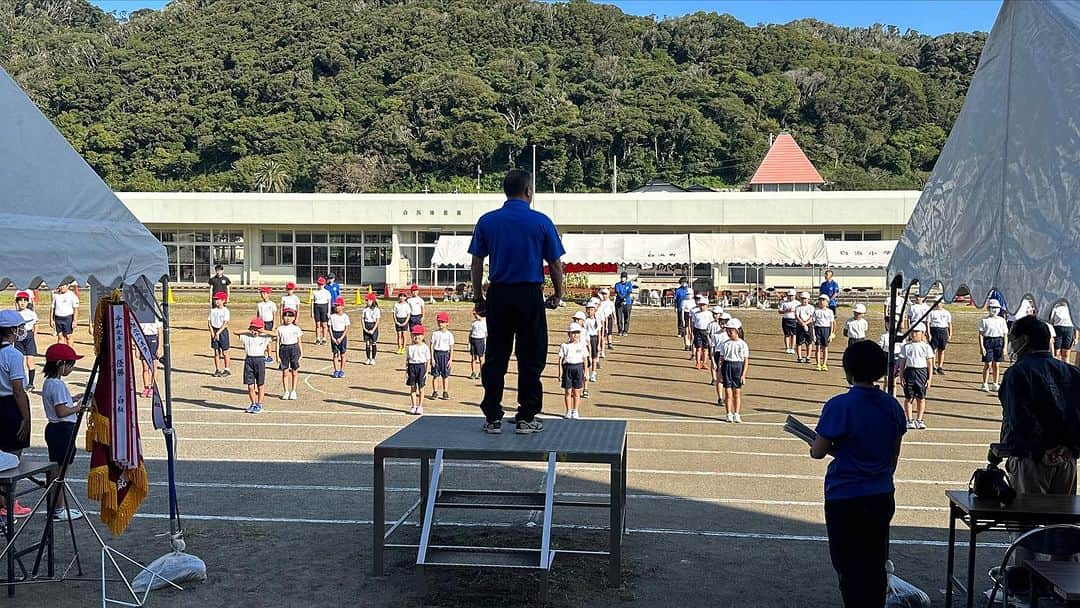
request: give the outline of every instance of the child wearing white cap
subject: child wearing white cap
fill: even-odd
[[[800,303],[796,308],[795,312],[796,318],[796,347],[797,363],[810,363],[811,344],[813,343],[813,326],[814,312],[815,308],[810,303],[810,294],[804,291],[800,295]]]
[[[923,419],[925,411],[927,392],[932,383],[933,370],[930,364],[933,360],[934,351],[926,341],[926,326],[920,323],[913,326],[910,340],[902,348],[901,370],[908,429],[927,429]]]
[[[709,302],[707,297],[702,295],[696,298],[697,308],[692,316],[693,343],[695,359],[695,368],[699,370],[707,370],[707,364],[709,344],[709,337],[708,330],[709,326],[714,320],[714,314],[709,309]]]
[[[580,338],[581,343],[586,352],[585,362],[584,366],[585,370],[585,377],[582,390],[581,397],[586,399],[589,398],[589,372],[592,365],[592,360],[590,346],[584,327],[588,317],[584,311],[576,311],[572,317],[570,324],[577,324],[582,327],[582,334]]]
[[[908,322],[910,327],[921,322],[926,323],[924,317],[928,314],[932,307],[924,301],[924,296],[920,294],[916,293],[914,297],[914,303],[909,307]]]
[[[795,348],[798,323],[796,319],[796,310],[800,303],[796,300],[797,292],[795,289],[790,289],[787,293],[787,299],[782,301],[778,305],[778,312],[781,318],[781,325],[784,341],[786,354],[796,354]]]
[[[584,333],[588,338],[588,344],[590,351],[591,366],[590,367],[589,380],[592,382],[597,382],[597,377],[596,370],[600,369],[599,354],[599,337],[601,325],[596,313],[600,302],[594,298],[590,300],[586,303],[586,319],[583,325]]]
[[[742,339],[741,334],[742,323],[737,319],[732,319],[727,322],[725,329],[729,340],[723,345],[721,371],[721,377],[725,393],[726,420],[730,423],[741,423],[741,392],[746,380],[746,376],[749,365],[750,352],[746,341]]]
[[[1004,354],[1007,350],[1008,330],[1006,319],[1000,316],[1001,304],[995,299],[989,299],[988,304],[988,314],[979,321],[978,331],[980,338],[980,352],[983,365],[981,390],[986,392],[999,390],[1000,372],[999,364],[1004,361]]]
[[[586,373],[586,361],[589,357],[588,349],[581,339],[583,328],[577,323],[570,323],[568,330],[568,340],[559,347],[559,358],[561,374],[561,385],[564,390],[565,419],[575,419],[579,418],[578,408],[585,383]]]
[[[928,323],[930,335],[930,345],[935,352],[934,372],[938,374],[946,374],[943,368],[945,357],[945,351],[952,336],[952,317],[950,312],[944,308],[944,299],[939,299],[929,313],[928,318]]]
[[[613,350],[612,336],[614,332],[616,309],[614,302],[610,297],[610,290],[606,288],[599,289],[600,299],[597,314],[601,321],[601,357],[606,357],[606,350]]]
[[[866,306],[860,303],[855,305],[853,309],[853,317],[847,320],[845,324],[844,334],[848,339],[848,347],[859,341],[867,340],[868,331],[868,322],[865,316],[866,310]]]
[[[711,383],[715,386],[717,398],[717,405],[722,406],[724,402],[724,391],[721,375],[721,367],[723,359],[723,346],[729,339],[726,330],[726,323],[733,317],[718,306],[712,309],[716,320],[710,325],[708,331],[709,335],[711,355],[710,359],[711,365]]]
[[[815,359],[818,371],[828,371],[828,347],[832,340],[835,327],[835,315],[829,307],[830,299],[826,294],[820,294],[818,301],[818,306],[813,312],[813,322],[815,349]]]

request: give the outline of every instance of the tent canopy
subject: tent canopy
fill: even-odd
[[[1010,304],[1029,294],[1044,314],[1061,298],[1069,302],[1076,323],[1080,295],[1080,103],[1080,4],[1063,0],[1032,2],[1005,0],[985,46],[962,109],[889,265],[890,277],[901,273],[906,281],[919,280],[921,290],[939,281],[948,295],[965,285],[980,304],[991,288],[999,289]]]
[[[72,280],[110,287],[134,283],[140,278],[155,283],[168,275],[166,251],[160,242],[136,219],[37,108],[7,73],[0,69],[0,182],[5,198],[0,213],[0,225],[16,230],[0,251],[0,286],[35,287],[43,281],[52,286]]]
[[[897,240],[884,240],[880,241],[826,241],[825,244],[829,266],[836,268],[886,268],[897,244]]]
[[[828,263],[823,235],[745,234],[713,234],[690,234],[692,258],[695,262],[718,264],[752,264],[809,266],[824,265]]]
[[[569,234],[561,236],[566,253],[562,259],[564,263],[575,264],[666,264],[680,264],[689,262],[687,234],[672,235],[608,234],[604,235]],[[431,262],[435,265],[470,265],[472,257],[467,250],[472,236],[439,236]]]

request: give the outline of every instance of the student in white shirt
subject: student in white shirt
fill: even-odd
[[[227,293],[219,292],[213,295],[213,306],[208,313],[208,327],[210,334],[210,344],[213,352],[215,369],[213,377],[225,377],[231,375],[230,368],[230,344],[228,326],[231,319],[230,311],[226,306]]]
[[[865,305],[860,303],[855,305],[853,309],[853,317],[847,320],[845,324],[844,334],[848,339],[848,346],[867,339],[868,329],[868,321],[865,317],[866,309]]]
[[[897,337],[894,344],[894,359],[893,367],[891,371],[893,378],[899,378],[900,374],[900,362],[902,358],[902,350],[904,342]],[[889,349],[889,333],[887,329],[889,321],[889,315],[886,311],[884,315],[884,322],[886,326],[886,331],[882,333],[879,339],[878,344],[881,349],[887,353]],[[903,383],[894,381],[893,396],[896,397],[896,386]],[[887,390],[887,379],[882,383],[882,390]]]
[[[691,319],[695,364],[695,369],[704,370],[708,368],[709,335],[708,330],[709,326],[714,320],[714,315],[709,309],[709,299],[705,296],[697,296],[697,307]]]
[[[470,326],[469,339],[470,363],[470,374],[469,379],[476,380],[480,378],[479,371],[482,367],[486,350],[487,328],[486,320],[475,307],[472,312],[473,320]]]
[[[285,286],[286,295],[281,297],[280,306],[281,315],[284,316],[284,310],[289,309],[295,312],[300,310],[301,301],[299,296],[295,295],[296,285],[294,282],[288,282]],[[299,320],[297,317],[294,322],[299,328]]]
[[[256,304],[257,312],[257,316],[263,320],[264,324],[264,331],[268,332],[272,332],[274,328],[274,324],[277,317],[277,305],[270,299],[272,292],[272,288],[268,286],[260,287],[260,301]],[[265,363],[271,363],[273,360],[268,349],[265,358]]]
[[[160,336],[163,327],[161,322],[154,320],[153,321],[139,324],[149,350],[151,354],[151,361],[142,360],[142,376],[144,387],[142,394],[143,398],[152,398],[154,387],[156,383],[156,374],[158,366],[158,361],[160,357]]]
[[[401,355],[405,354],[405,350],[409,343],[409,334],[410,326],[409,321],[411,312],[411,308],[407,300],[407,295],[404,291],[400,291],[398,295],[398,302],[393,306],[394,323],[397,340],[397,354]]]
[[[811,363],[811,347],[814,339],[814,332],[813,328],[815,307],[810,303],[810,294],[804,291],[800,295],[800,304],[796,308],[796,347],[797,363]]]
[[[423,402],[424,396],[423,392],[426,382],[427,366],[431,358],[431,352],[424,340],[425,329],[421,324],[410,327],[412,342],[406,349],[406,384],[410,390],[410,399],[411,403],[410,414],[423,415]]]
[[[796,308],[800,305],[796,298],[797,292],[794,288],[787,292],[787,299],[782,301],[778,305],[778,313],[781,318],[781,327],[783,335],[786,354],[795,354],[796,339],[798,323],[796,319]]]
[[[1007,351],[1008,335],[1008,328],[1006,320],[1000,316],[1001,307],[997,300],[992,299],[988,301],[988,315],[980,320],[978,330],[980,337],[980,351],[983,364],[981,389],[985,392],[996,391],[1000,386],[1000,369],[999,364],[1004,361],[1004,355]]]
[[[915,303],[909,308],[908,321],[909,326],[911,326],[921,322],[925,323],[924,315],[926,315],[931,309],[930,305],[924,302],[924,295],[916,293],[914,297]]]
[[[586,313],[587,317],[583,324],[584,333],[588,338],[590,351],[591,363],[589,377],[589,382],[597,382],[597,370],[600,369],[599,352],[599,334],[601,330],[600,322],[596,315],[597,310],[599,303],[596,299],[590,299],[586,304]]]
[[[601,358],[606,357],[606,350],[613,349],[612,336],[614,332],[616,309],[614,302],[610,297],[610,290],[606,288],[599,289],[600,299],[597,316],[600,318],[602,326],[601,339]]]
[[[413,284],[410,288],[411,295],[407,300],[410,310],[410,316],[409,321],[410,327],[423,324],[425,312],[425,303],[423,298],[419,294],[420,289],[417,284]]]
[[[586,375],[585,366],[589,355],[587,346],[581,340],[583,329],[578,323],[571,323],[568,329],[568,341],[560,345],[559,352],[559,368],[561,372],[561,385],[564,390],[565,419],[576,419],[580,417],[578,411],[579,406]]]
[[[1076,342],[1077,332],[1071,317],[1071,313],[1068,303],[1062,301],[1057,303],[1052,307],[1050,315],[1050,323],[1053,327],[1055,332],[1053,349],[1055,356],[1064,362],[1069,363],[1069,353]]]
[[[328,325],[332,301],[333,297],[331,293],[326,287],[326,279],[320,276],[317,280],[317,286],[312,295],[312,316],[316,330],[315,345],[327,344],[329,335]]]
[[[282,323],[277,329],[278,353],[279,367],[282,374],[283,400],[297,400],[296,389],[298,382],[300,363],[303,356],[302,336],[303,331],[295,322],[297,318],[297,309],[285,308],[282,312]]]
[[[345,378],[345,371],[346,355],[348,343],[348,334],[351,323],[349,316],[345,312],[345,301],[343,297],[338,297],[334,303],[335,312],[331,314],[328,321],[333,369],[332,378]]]
[[[928,317],[928,321],[930,336],[930,345],[935,353],[934,372],[938,374],[945,374],[944,365],[946,348],[952,337],[952,317],[950,312],[944,308],[944,299],[939,299],[935,304]]]
[[[270,343],[275,337],[263,334],[264,322],[260,317],[254,317],[249,324],[248,332],[237,332],[238,337],[245,350],[245,359],[243,377],[244,384],[247,385],[250,404],[246,413],[260,414],[263,409],[262,405],[265,398],[265,368],[266,364],[265,355]]]
[[[379,325],[381,317],[381,313],[375,293],[368,293],[365,297],[367,305],[362,311],[363,333],[365,347],[366,365],[375,365],[377,354],[377,346],[379,335]]]
[[[54,293],[52,299],[52,307],[50,319],[50,326],[55,328],[58,343],[62,342],[71,346],[74,329],[78,322],[78,311],[80,304],[78,296],[69,290],[69,285],[65,283],[58,286],[58,292]]]
[[[436,314],[437,330],[432,333],[431,338],[433,391],[429,398],[433,400],[439,398],[438,388],[441,380],[443,390],[441,396],[443,400],[449,400],[448,387],[448,379],[451,374],[451,361],[453,348],[455,344],[454,335],[449,329],[450,316],[448,312],[441,311]]]
[[[819,306],[813,312],[813,321],[815,348],[815,360],[818,371],[828,371],[828,348],[832,340],[835,327],[835,315],[829,307],[829,296],[821,294],[818,300]]]
[[[908,429],[926,429],[924,418],[927,392],[932,383],[934,373],[931,366],[934,356],[934,351],[926,341],[926,326],[920,323],[913,326],[910,340],[902,347],[901,370]]]
[[[75,449],[69,449],[75,441],[77,432],[76,424],[79,408],[74,403],[69,390],[63,378],[71,373],[77,360],[83,358],[67,345],[55,344],[46,350],[45,379],[41,393],[45,414],[48,421],[44,433],[50,461],[59,464],[70,464],[74,461]],[[81,518],[84,514],[74,509],[68,510],[65,493],[61,492],[52,516],[54,521],[62,521]]]
[[[25,322],[23,326],[24,334],[14,345],[24,358],[28,374],[26,392],[33,392],[36,372],[35,358],[38,354],[36,343],[36,325],[38,321],[38,317],[35,311],[28,306],[32,295],[27,291],[18,291],[15,298],[15,308]]]
[[[737,319],[731,319],[727,323],[725,328],[729,338],[723,347],[723,360],[721,368],[721,377],[725,392],[725,406],[727,413],[727,423],[741,423],[742,389],[745,383],[749,364],[750,353],[746,341],[741,338],[742,323]]]
[[[726,330],[726,323],[732,318],[730,314],[726,313],[722,307],[717,306],[712,309],[714,320],[708,328],[709,342],[711,353],[710,361],[711,365],[711,382],[715,387],[718,406],[723,406],[725,397],[721,373],[723,357],[723,346],[729,339]]]

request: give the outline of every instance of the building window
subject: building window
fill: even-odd
[[[764,284],[765,269],[765,265],[757,265],[742,264],[738,265],[728,265],[728,284]]]
[[[863,231],[863,240],[868,241],[878,241],[882,240],[882,231]]]
[[[391,259],[391,233],[374,231],[334,232],[317,232],[263,231],[262,262],[264,266],[293,267],[298,284],[312,283],[332,272],[341,284],[363,285],[365,268],[382,267],[388,265]]]
[[[244,257],[243,233],[233,231],[167,230],[152,232],[166,248],[169,268],[170,281],[178,283],[202,283],[208,281],[212,273],[212,268],[215,263],[230,264],[242,264]]]
[[[840,231],[834,232],[824,232],[824,239],[827,241],[837,241],[844,240],[844,233]]]

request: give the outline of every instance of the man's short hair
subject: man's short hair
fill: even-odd
[[[827,269],[824,273],[826,275],[832,275],[834,274],[832,270],[831,269]]]
[[[222,264],[217,264],[213,267],[215,271],[219,270],[223,270],[224,268]]]
[[[1010,331],[1010,340],[1019,345],[1024,345],[1021,350],[1038,351],[1048,350],[1051,338],[1049,326],[1034,316],[1026,316],[1015,321]]]
[[[504,193],[508,199],[521,198],[527,194],[532,182],[532,177],[530,172],[520,169],[510,169],[504,178],[503,183],[503,189]]]
[[[888,366],[888,357],[884,350],[876,343],[868,340],[864,340],[855,343],[846,348],[843,354],[842,365],[847,375],[855,382],[874,382],[886,374]]]

